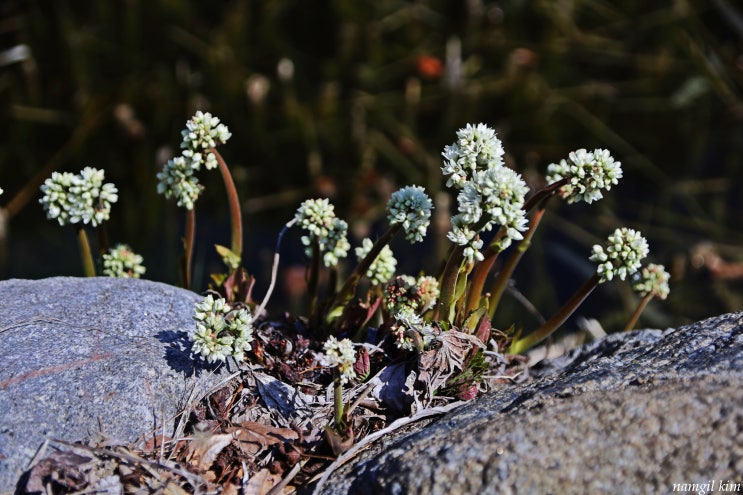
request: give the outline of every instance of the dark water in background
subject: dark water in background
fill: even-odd
[[[586,277],[590,247],[621,224],[640,229],[650,240],[652,261],[664,263],[675,274],[669,301],[651,304],[644,323],[657,326],[676,324],[743,308],[740,279],[721,280],[693,263],[695,246],[707,242],[728,263],[743,263],[743,200],[738,190],[743,180],[743,35],[728,20],[740,7],[689,1],[685,12],[676,2],[625,2],[611,10],[579,9],[557,13],[541,2],[416,2],[333,3],[235,2],[193,5],[186,1],[115,4],[105,2],[31,3],[10,0],[1,5],[0,51],[24,45],[30,55],[23,60],[0,64],[0,149],[0,205],[4,206],[58,154],[57,170],[76,172],[85,166],[101,167],[121,191],[108,228],[112,243],[126,242],[146,258],[147,278],[177,285],[182,213],[155,193],[157,170],[177,150],[184,121],[197,109],[210,110],[229,125],[233,138],[222,148],[245,205],[245,264],[257,276],[256,293],[261,298],[267,284],[276,235],[303,199],[327,195],[333,199],[339,216],[353,224],[378,222],[384,213],[375,209],[395,188],[412,183],[424,185],[432,196],[441,188],[439,153],[465,123],[485,122],[496,128],[508,153],[508,163],[534,182],[547,166],[577,148],[607,147],[624,165],[624,179],[594,207],[556,205],[516,275],[517,287],[545,313],[555,310]],[[0,266],[0,278],[82,274],[74,232],[46,222],[36,194],[10,222]],[[194,290],[204,290],[210,272],[222,270],[211,244],[229,244],[228,218],[219,177],[204,178],[208,191],[199,204]],[[586,302],[583,311],[617,329],[636,301],[624,283],[600,287]],[[284,240],[281,284],[272,307],[302,307],[290,295],[301,281],[302,252],[295,232]],[[396,245],[401,273],[437,270],[433,237],[423,246]],[[515,302],[503,320],[523,318]],[[293,75],[278,69],[289,60]]]

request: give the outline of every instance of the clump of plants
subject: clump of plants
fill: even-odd
[[[504,164],[504,149],[494,130],[484,124],[466,125],[443,151],[442,179],[457,201],[447,237],[452,245],[439,273],[401,274],[390,243],[397,235],[414,245],[426,237],[434,204],[422,186],[408,185],[393,193],[386,203],[386,230],[375,239],[366,238],[354,247],[348,237],[348,226],[326,197],[303,201],[278,235],[271,282],[259,304],[252,297],[254,280],[242,266],[242,223],[237,193],[227,164],[216,149],[232,136],[226,126],[209,113],[197,112],[182,131],[181,155],[170,160],[158,175],[158,191],[185,209],[186,219],[181,274],[184,286],[190,287],[196,204],[203,189],[197,174],[218,168],[224,181],[231,214],[231,247],[215,246],[225,265],[225,273],[212,275],[212,286],[194,309],[194,327],[188,330],[193,357],[213,366],[224,362],[242,373],[229,385],[211,395],[191,412],[192,443],[172,441],[168,452],[204,478],[204,483],[238,486],[246,478],[263,480],[263,488],[310,484],[332,460],[344,454],[400,417],[412,417],[433,406],[450,407],[512,381],[525,364],[521,355],[556,332],[600,283],[629,279],[642,298],[626,329],[632,328],[650,299],[668,295],[668,274],[661,265],[641,266],[649,251],[647,240],[635,229],[617,228],[587,254],[597,269],[554,314],[536,329],[495,328],[492,323],[507,285],[553,201],[594,203],[622,179],[621,165],[606,149],[577,150],[547,167],[545,187],[532,192],[520,174]],[[100,227],[117,195],[114,185],[103,183],[103,172],[87,168],[79,175],[55,174],[41,187],[48,218],[74,226],[79,236],[87,275],[95,274],[83,226]],[[293,228],[301,230],[306,263],[307,313],[298,315],[271,312],[269,304],[281,260],[281,243],[285,231]],[[101,255],[106,272],[114,276],[141,276],[141,259],[123,245]],[[265,438],[247,455],[242,437],[261,435]],[[278,443],[267,440],[273,433],[284,439]],[[283,389],[281,400],[268,390]]]

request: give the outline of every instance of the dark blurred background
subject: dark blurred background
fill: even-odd
[[[547,316],[595,269],[587,259],[591,247],[620,225],[640,229],[650,240],[652,261],[665,264],[673,276],[669,301],[651,303],[640,325],[664,327],[742,308],[743,219],[740,186],[743,175],[743,7],[727,0],[602,0],[310,1],[289,0],[190,2],[184,0],[36,1],[4,0],[0,5],[0,184],[2,213],[0,278],[82,275],[74,232],[45,220],[38,187],[53,170],[76,172],[86,166],[102,168],[121,193],[107,228],[113,242],[125,242],[145,257],[148,279],[178,284],[177,262],[181,247],[183,212],[156,193],[156,173],[167,159],[179,153],[180,131],[195,110],[210,111],[228,125],[234,136],[221,150],[232,170],[241,196],[245,228],[245,263],[258,279],[255,296],[260,300],[266,288],[276,234],[304,198],[328,196],[351,226],[353,244],[384,227],[383,204],[395,188],[413,183],[425,186],[446,221],[448,196],[442,192],[440,152],[466,123],[484,122],[496,129],[506,148],[508,162],[536,187],[549,163],[563,159],[572,149],[606,147],[623,163],[625,177],[603,200],[590,206],[555,203],[516,275],[516,287]],[[215,172],[201,175],[207,191],[197,204],[198,225],[194,291],[204,290],[211,272],[222,270],[211,244],[229,244],[229,222],[221,177]],[[638,301],[626,283],[602,285],[585,303],[580,314],[599,318],[608,330],[618,329]],[[303,276],[299,233],[291,232],[284,240],[281,288],[271,306],[274,313],[294,306]],[[436,271],[446,248],[444,227],[435,227],[424,246],[395,245],[401,272]],[[535,320],[510,298],[498,318],[532,327]]]

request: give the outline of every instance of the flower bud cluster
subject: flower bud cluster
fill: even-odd
[[[194,169],[199,170],[202,164],[208,169],[212,169],[218,166],[217,160],[209,150],[216,147],[217,145],[224,144],[232,136],[226,125],[221,123],[219,118],[208,113],[197,111],[195,115],[186,123],[186,129],[181,132],[183,139],[180,147],[184,149],[183,156],[188,159]]]
[[[384,295],[384,300],[385,306],[390,314],[395,314],[404,311],[412,311],[418,313],[422,313],[434,306],[439,296],[439,286],[438,282],[434,277],[428,276],[420,276],[417,280],[413,277],[408,275],[401,275],[393,279],[385,286]]]
[[[395,344],[397,348],[410,351],[415,350],[422,351],[427,348],[435,337],[436,331],[434,327],[423,320],[416,311],[406,308],[394,314],[395,323],[392,327],[391,331],[395,338]]]
[[[118,200],[117,189],[112,183],[103,183],[105,172],[91,167],[86,167],[78,174],[53,172],[51,177],[47,179],[41,187],[41,190],[44,194],[40,201],[46,212],[48,219],[56,219],[60,225],[83,223],[90,224],[94,227],[109,219],[112,204]]]
[[[548,166],[546,179],[548,184],[552,184],[564,178],[569,178],[569,182],[559,189],[558,194],[569,203],[584,201],[589,204],[602,198],[602,190],[610,190],[612,185],[616,185],[623,174],[620,162],[614,160],[609,151],[604,149],[596,149],[592,152],[580,149],[570,153],[567,161],[563,159],[559,164],[552,164]]]
[[[158,181],[157,191],[167,198],[176,197],[178,206],[191,210],[204,188],[195,176],[195,172],[200,170],[202,165],[207,169],[213,169],[218,166],[218,162],[211,150],[217,146],[226,142],[232,136],[227,127],[221,123],[219,118],[197,110],[195,115],[187,121],[185,130],[181,131],[183,139],[181,145],[183,151],[181,156],[170,159],[157,175]]]
[[[633,282],[632,287],[642,298],[652,294],[655,297],[665,300],[670,293],[670,289],[669,285],[670,275],[665,269],[663,265],[650,263],[633,275]]]
[[[324,345],[324,354],[322,357],[322,364],[329,367],[337,367],[339,371],[341,384],[344,385],[357,376],[353,368],[356,361],[355,354],[351,340],[345,338],[339,341],[334,336],[330,336]]]
[[[389,245],[385,245],[379,254],[371,264],[365,274],[370,281],[372,285],[381,285],[387,283],[393,276],[396,269],[397,262]],[[363,260],[373,247],[373,242],[368,238],[364,238],[361,246],[355,248],[355,253],[359,261]]]
[[[202,302],[195,304],[193,318],[197,322],[196,328],[190,335],[193,353],[202,355],[208,362],[223,361],[230,355],[241,361],[244,357],[244,353],[252,348],[250,343],[253,339],[253,316],[244,308],[234,309],[222,298],[214,299],[211,295],[207,295]]]
[[[632,229],[624,228],[618,228],[608,238],[606,246],[593,245],[590,261],[599,262],[598,271],[601,283],[612,280],[616,276],[623,280],[637,271],[641,267],[641,262],[649,253],[648,243],[641,233]]]
[[[334,207],[327,198],[313,199],[304,201],[296,211],[295,218],[301,227],[309,233],[300,239],[305,246],[306,256],[312,256],[312,243],[316,241],[323,256],[323,264],[328,267],[337,265],[339,259],[347,256],[350,245],[347,239],[347,230],[348,226],[346,222],[336,217],[334,211]]]
[[[102,255],[103,261],[103,275],[118,278],[138,278],[147,271],[143,265],[143,257],[133,252],[130,247],[124,244],[119,244],[114,248],[110,249],[109,252]]]
[[[504,166],[502,157],[504,153],[501,141],[496,137],[495,131],[484,124],[473,126],[469,124],[458,131],[455,143],[445,147],[443,154],[444,159],[443,174],[448,177],[447,186],[460,190],[457,197],[458,212],[452,219],[451,231],[446,236],[454,243],[465,247],[464,257],[470,261],[484,259],[480,251],[483,244],[479,237],[479,232],[491,230],[495,224],[505,229],[504,234],[497,242],[497,247],[502,250],[508,247],[512,242],[523,238],[521,232],[525,231],[527,224],[526,213],[523,208],[526,195],[530,190],[519,174]]]
[[[387,205],[388,219],[391,225],[401,224],[406,234],[406,238],[410,243],[421,242],[430,223],[431,210],[434,208],[431,200],[425,192],[424,187],[412,185],[414,186],[407,186],[393,193],[390,198]]]

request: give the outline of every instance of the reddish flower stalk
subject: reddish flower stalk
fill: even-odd
[[[227,193],[227,197],[229,205],[231,224],[231,251],[241,258],[242,254],[243,241],[241,211],[239,199],[233,178],[226,163],[220,153],[214,148],[210,148],[208,152],[213,153],[217,160]]]
[[[633,314],[624,329],[626,331],[632,330],[635,326],[638,320],[641,313],[642,313],[649,302],[655,295],[655,294],[651,292],[646,295],[642,298]]]
[[[195,229],[196,225],[195,214],[195,209],[186,209],[185,230],[185,234],[183,239],[184,247],[184,253],[181,270],[184,288],[190,289],[192,285],[192,275],[191,270],[195,237]]]

